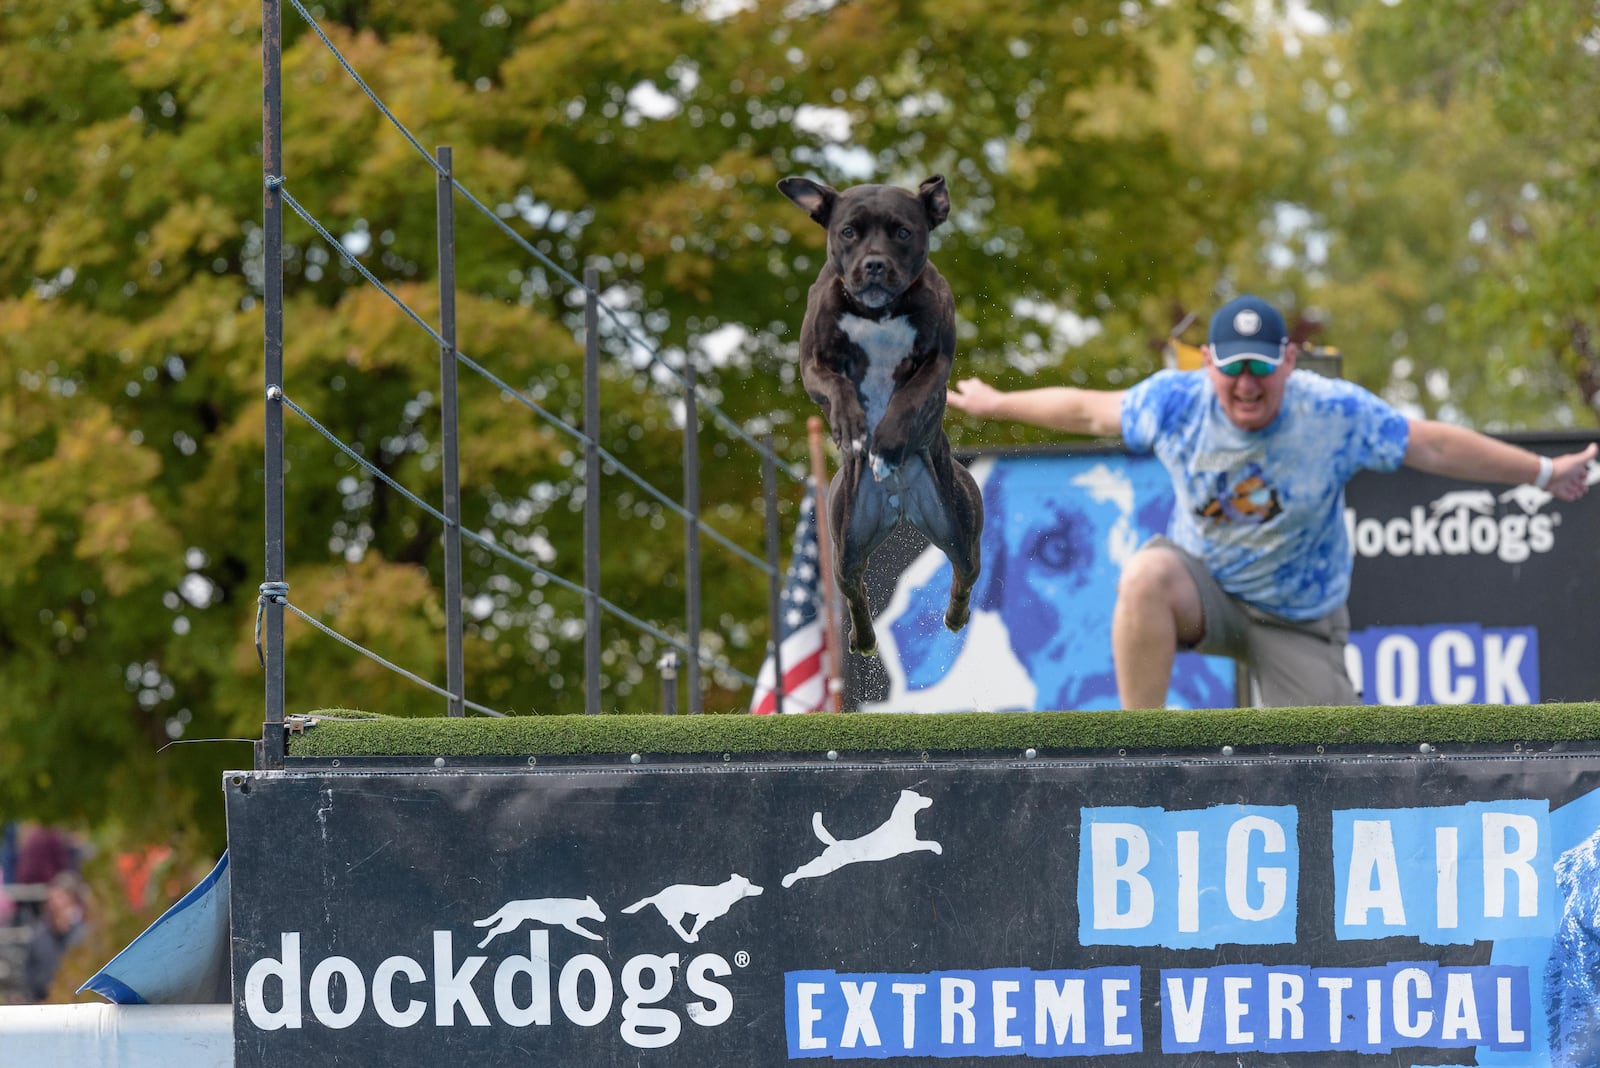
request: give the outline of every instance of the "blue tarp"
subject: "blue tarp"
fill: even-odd
[[[228,854],[225,850],[212,872],[78,989],[91,991],[118,1005],[155,1004],[214,1004],[231,1002]]]

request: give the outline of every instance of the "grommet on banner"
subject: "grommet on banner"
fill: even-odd
[[[1025,750],[1024,755],[1026,759],[1031,760],[1036,759],[1038,755],[1037,749],[1030,747]]]
[[[1225,757],[1232,757],[1234,754],[1234,747],[1230,745],[1224,745],[1221,749],[1221,755]]]

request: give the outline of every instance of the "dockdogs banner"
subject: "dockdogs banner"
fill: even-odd
[[[1102,709],[1118,704],[1108,635],[1122,563],[1147,537],[1165,531],[1174,505],[1169,481],[1158,460],[1114,449],[1091,447],[980,454],[969,465],[984,495],[983,571],[972,597],[972,619],[953,635],[941,622],[950,581],[949,564],[914,531],[902,529],[872,558],[868,580],[880,641],[880,657],[846,659],[848,706],[902,712]],[[1354,559],[1348,668],[1366,704],[1520,704],[1593,699],[1600,691],[1600,666],[1586,622],[1600,601],[1600,500],[1565,504],[1531,485],[1512,487],[1463,483],[1402,468],[1394,473],[1361,473],[1347,486],[1345,522]],[[1230,707],[1241,702],[1232,661],[1183,653],[1177,660],[1168,701],[1174,707]],[[1540,453],[1557,454],[1581,449],[1593,436],[1541,434],[1513,438]]]
[[[1600,1062],[1600,772],[1595,755],[1524,755],[1064,762],[1019,757],[1015,762],[412,773],[239,772],[227,779],[237,1065],[762,1065],[861,1060],[979,1065],[1034,1059],[1135,1066],[1590,1065]]]

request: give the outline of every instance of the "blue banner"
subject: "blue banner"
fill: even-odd
[[[1103,1056],[1143,1050],[1138,968],[1110,967],[1080,971],[1034,971],[1018,968],[895,974],[885,973],[841,974],[830,971],[793,971],[785,975],[785,1018],[790,1058],[877,1059],[892,1057]]]
[[[1083,945],[1160,946],[1175,949],[1209,948],[1222,944],[1283,944],[1295,941],[1299,862],[1297,838],[1298,815],[1294,807],[1239,806],[1173,811],[1156,808],[1083,808],[1081,814],[1078,890],[1079,939]]]

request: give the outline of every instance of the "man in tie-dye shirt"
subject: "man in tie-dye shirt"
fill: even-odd
[[[1161,371],[1128,390],[1110,391],[1052,387],[1004,392],[969,378],[947,393],[950,406],[980,417],[1014,420],[1072,433],[1121,438],[1132,452],[1153,453],[1170,474],[1176,499],[1169,531],[1142,546],[1123,568],[1111,627],[1120,701],[1125,708],[1161,707],[1179,649],[1232,657],[1247,664],[1263,706],[1357,704],[1345,665],[1348,595],[1353,558],[1343,517],[1345,483],[1360,469],[1391,471],[1403,465],[1447,477],[1512,484],[1531,483],[1567,502],[1583,496],[1596,446],[1558,457],[1546,457],[1453,424],[1409,418],[1358,385],[1295,369],[1297,351],[1277,310],[1259,297],[1243,296],[1225,304],[1212,318],[1201,371]]]

